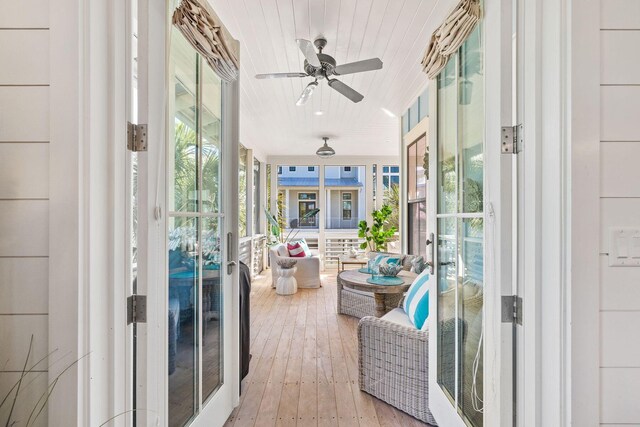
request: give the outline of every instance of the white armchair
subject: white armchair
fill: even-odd
[[[277,272],[278,265],[277,262],[278,259],[293,259],[297,261],[297,270],[294,276],[297,282],[298,288],[319,288],[321,285],[320,273],[321,261],[319,254],[314,254],[310,257],[290,257],[286,245],[282,244],[276,244],[270,248],[269,252],[270,262],[272,273],[272,287],[274,287],[278,277]]]

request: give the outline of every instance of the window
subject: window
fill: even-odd
[[[278,166],[277,169],[277,174],[280,175],[282,174],[282,166]]]
[[[345,166],[344,169],[345,172],[351,172],[351,167],[349,166]]]
[[[343,192],[345,193],[342,193],[342,219],[345,220],[351,220],[352,218],[352,194],[347,192]]]
[[[308,168],[308,172],[314,172],[315,170],[315,166],[309,166]]]
[[[294,166],[290,166],[289,169],[290,172],[294,172],[296,171],[296,167]]]
[[[300,200],[316,200],[317,195],[315,194],[317,193],[299,193],[298,198]]]
[[[427,146],[426,135],[423,135],[416,141],[410,144],[407,148],[407,179],[408,207],[407,211],[408,217],[408,250],[410,254],[426,256],[426,171],[425,167]],[[391,185],[396,176],[389,171],[388,179]],[[397,178],[399,181],[399,174]]]

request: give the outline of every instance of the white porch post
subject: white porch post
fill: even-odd
[[[325,230],[326,226],[325,215],[320,214],[319,217],[318,247],[319,252],[322,256],[321,266],[322,270],[324,267],[325,245]],[[321,165],[319,167],[319,174],[318,207],[321,213],[325,211],[325,207],[327,204],[322,196],[326,193],[324,184],[325,178],[325,167]]]
[[[333,225],[332,226],[331,211],[331,190],[326,188],[325,193],[326,207],[326,211],[325,215],[326,221],[325,226],[330,229]]]
[[[254,225],[254,211],[253,207],[254,201],[254,195],[253,191],[254,185],[254,175],[253,166],[254,158],[252,149],[247,149],[246,160],[246,196],[247,194],[246,202],[246,227],[247,235],[252,240],[250,240],[249,269],[253,275],[254,257],[254,241],[253,237],[256,232]]]
[[[267,226],[268,228],[266,217],[264,213],[264,209],[267,208],[267,164],[261,161],[260,174],[260,178],[259,183],[261,188],[259,188],[259,196],[258,217],[259,231],[266,236],[267,234]],[[263,253],[263,267],[267,266],[268,251],[264,250]],[[273,192],[274,188],[275,187],[271,187]]]
[[[377,171],[376,184],[376,204],[375,208],[378,209],[383,206],[384,200],[384,196],[383,173],[383,169],[384,163],[379,163],[381,164],[377,164],[376,171]]]
[[[247,196],[246,203],[246,223],[247,236],[253,236],[256,232],[254,225],[254,212],[253,208],[254,202],[254,196],[253,192],[254,184],[254,178],[253,167],[254,157],[252,149],[247,149],[246,164],[246,183],[247,187],[246,192]]]
[[[285,190],[284,207],[285,227],[288,228],[290,227],[290,215],[291,207],[289,201],[290,203],[290,192],[288,188]]]
[[[370,222],[371,215],[374,209],[373,192],[374,185],[373,176],[373,163],[367,163],[365,166],[365,199],[366,211],[365,220]]]
[[[278,174],[277,168],[277,164],[270,163],[271,175],[270,179],[271,183],[271,189],[270,212],[275,215],[277,214],[277,204],[279,189],[278,190],[277,180]]]

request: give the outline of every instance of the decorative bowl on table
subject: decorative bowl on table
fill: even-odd
[[[402,270],[402,266],[398,265],[384,263],[379,265],[379,273],[383,276],[389,277],[393,277],[397,276],[400,271]]]
[[[294,267],[297,263],[297,260],[291,259],[280,259],[276,261],[280,268],[285,269],[290,269]]]

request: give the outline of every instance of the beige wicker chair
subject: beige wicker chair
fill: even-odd
[[[435,420],[429,409],[428,379],[429,339],[428,332],[417,330],[411,323],[408,317],[401,308],[396,308],[381,318],[368,316],[361,319],[358,326],[359,356],[359,388],[424,422],[435,425]]]
[[[417,330],[402,308],[396,308],[381,318],[368,316],[361,319],[358,326],[359,356],[359,388],[424,422],[436,426],[436,422],[429,408],[429,332]],[[442,323],[443,336],[447,338],[443,345],[445,349],[450,347],[452,357],[442,361],[443,377],[451,377],[455,367],[454,347],[453,318]],[[452,333],[445,333],[449,329]]]

